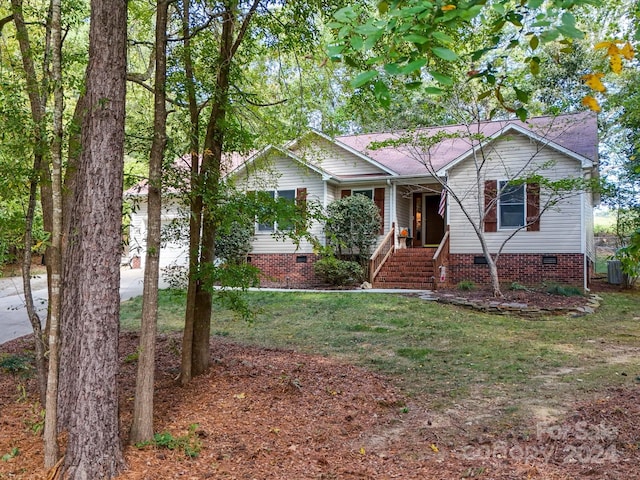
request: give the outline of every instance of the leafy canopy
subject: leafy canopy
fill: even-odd
[[[337,11],[330,26],[334,33],[334,42],[329,48],[329,56],[336,61],[342,61],[362,71],[351,81],[355,89],[370,88],[382,105],[389,105],[391,96],[388,85],[388,78],[402,78],[406,88],[422,89],[429,94],[441,94],[456,81],[448,72],[452,64],[467,63],[468,69],[467,76],[480,82],[485,88],[480,97],[493,95],[503,108],[516,114],[522,119],[526,118],[530,92],[509,83],[505,72],[517,63],[524,64],[532,75],[539,75],[541,59],[538,54],[540,46],[559,41],[562,53],[571,53],[574,40],[585,38],[573,11],[578,7],[599,4],[593,0],[522,0],[518,2],[507,0],[473,0],[444,2],[440,0],[380,0],[375,10],[359,4],[345,7]],[[633,53],[630,44],[611,43],[597,46],[611,51],[611,63],[617,67],[622,58],[630,58]],[[479,28],[485,29],[486,33],[472,48],[463,40],[465,33]],[[516,99],[509,103],[505,98],[505,89]],[[498,58],[507,56],[509,61],[497,62]],[[592,106],[591,100],[585,99],[585,105]],[[516,50],[523,54],[513,55]]]

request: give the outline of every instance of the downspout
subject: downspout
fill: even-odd
[[[580,223],[581,227],[581,246],[580,248],[582,256],[583,264],[583,287],[584,291],[588,291],[588,264],[586,242],[585,208],[585,193],[584,191],[580,193],[580,209],[581,219]]]

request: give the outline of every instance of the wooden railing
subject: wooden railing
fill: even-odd
[[[395,249],[395,225],[392,225],[392,227],[376,250],[375,251],[370,258],[369,263],[369,282],[373,284],[374,279],[386,261]]]
[[[433,283],[434,289],[437,289],[440,283],[440,277],[441,271],[440,267],[444,266],[447,267],[449,262],[449,230],[448,228],[434,255],[433,260],[434,275],[434,279]],[[441,284],[442,285],[446,284],[446,280]]]

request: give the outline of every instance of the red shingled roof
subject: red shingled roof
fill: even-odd
[[[422,175],[426,173],[423,162],[428,160],[426,153],[411,147],[400,147],[394,146],[375,149],[369,147],[374,142],[381,142],[412,135],[429,137],[441,132],[453,134],[459,133],[461,137],[447,138],[430,148],[430,160],[435,170],[439,170],[473,149],[472,142],[469,138],[470,134],[480,134],[485,137],[490,137],[511,124],[525,129],[542,138],[544,142],[550,142],[595,162],[597,158],[597,125],[596,116],[590,112],[583,113],[553,117],[534,117],[525,122],[517,120],[508,120],[484,122],[468,125],[457,125],[423,128],[412,131],[403,131],[391,133],[377,133],[340,136],[335,139],[373,159],[400,175]]]

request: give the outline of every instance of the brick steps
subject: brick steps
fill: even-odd
[[[433,280],[434,276],[433,261],[433,256],[436,250],[435,248],[407,248],[409,249],[396,250],[392,256],[386,262],[374,280],[374,288],[421,289],[433,289]]]

